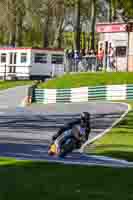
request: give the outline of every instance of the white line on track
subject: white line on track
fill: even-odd
[[[5,114],[5,112],[0,112],[0,116],[1,115]]]
[[[119,117],[121,118],[119,118],[108,128],[102,132],[102,133],[91,139],[87,139],[89,140],[83,145],[79,151],[79,152],[83,153],[84,152],[84,148],[89,144],[94,141],[100,138],[108,132],[122,120],[128,113],[131,109],[131,105],[126,103],[113,102],[109,102],[113,104],[116,103],[118,103],[124,105],[128,106],[127,107],[126,111]]]

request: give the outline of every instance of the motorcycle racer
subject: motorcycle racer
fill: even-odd
[[[80,119],[78,119],[67,124],[63,127],[59,129],[59,130],[52,138],[52,142],[53,144],[55,140],[58,139],[59,137],[60,141],[60,146],[63,142],[64,144],[65,139],[72,136],[75,141],[76,148],[80,148],[83,143],[87,141],[89,136],[90,130],[91,129],[90,126],[90,114],[88,112],[84,112],[80,115]],[[65,138],[61,137],[61,135],[67,131],[70,130],[72,131],[70,132],[69,132],[68,136],[64,137]],[[64,138],[63,139],[61,139],[60,138]],[[71,132],[71,136],[70,135]]]

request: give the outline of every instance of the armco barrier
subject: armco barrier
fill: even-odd
[[[128,84],[130,85],[108,85],[104,86],[88,87],[75,88],[65,89],[42,89],[32,88],[30,92],[32,92],[32,101],[34,102],[47,104],[48,103],[57,103],[61,102],[65,103],[76,102],[86,102],[92,100],[128,100],[133,99],[133,84]],[[30,97],[31,93],[29,96]]]
[[[35,90],[37,86],[37,85],[41,82],[37,81],[35,83],[28,88],[27,102],[26,104],[28,105],[32,103],[33,99],[33,98],[35,95]]]

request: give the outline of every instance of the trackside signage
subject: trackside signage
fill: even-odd
[[[106,33],[121,32],[126,32],[126,28],[127,24],[97,24],[96,27],[96,32],[99,33]]]

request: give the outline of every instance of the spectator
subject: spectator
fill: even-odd
[[[79,50],[75,50],[74,53],[74,71],[77,72],[78,70],[78,64],[81,59],[80,52],[77,51]]]
[[[87,47],[85,50],[85,55],[88,55],[89,53],[89,49]]]
[[[73,49],[69,49],[68,52],[68,59],[73,59],[74,55],[74,50]]]
[[[88,58],[89,64],[88,62],[89,66],[89,70],[94,72],[96,69],[95,70],[96,63],[96,59],[95,52],[92,48],[89,52],[89,60]]]
[[[97,55],[97,62],[98,60],[97,70],[101,69],[102,67],[103,69],[103,64],[104,54],[104,50],[101,48],[103,47],[101,47],[98,52]]]
[[[115,68],[115,52],[114,48],[110,45],[108,54],[109,56],[109,64],[110,70],[114,70]]]
[[[85,49],[81,49],[80,52],[80,56],[82,56],[80,57],[85,56]]]
[[[69,49],[68,51],[67,49],[67,56],[66,67],[65,71],[67,72],[71,72],[72,70],[73,64],[74,54],[74,50],[73,49]]]

